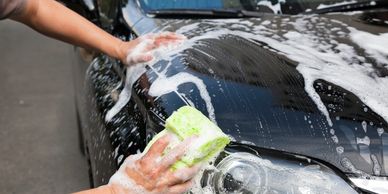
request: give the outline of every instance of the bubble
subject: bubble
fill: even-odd
[[[334,142],[334,143],[338,144],[339,141],[337,135],[336,137],[335,135],[331,137]]]
[[[365,138],[358,138],[357,136],[356,140],[357,144],[363,144],[369,146],[370,144],[370,138],[367,136],[363,137]]]
[[[365,133],[367,132],[367,122],[366,121],[362,121],[361,125],[362,123],[362,127]]]
[[[337,148],[336,146],[336,150],[338,154],[342,154],[344,152],[344,148],[342,146],[338,146]]]
[[[377,132],[380,137],[384,132],[384,129],[382,128],[377,128]]]

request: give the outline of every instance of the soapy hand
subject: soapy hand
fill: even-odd
[[[153,51],[158,48],[162,46],[166,46],[170,44],[179,44],[186,40],[185,36],[171,32],[163,32],[156,34],[147,34],[143,36],[138,37],[138,38],[128,42],[122,42],[118,47],[119,58],[123,63],[127,65],[132,65],[147,62],[153,60]]]
[[[166,135],[156,141],[145,155],[133,155],[128,157],[117,172],[112,177],[108,185],[114,194],[134,193],[153,194],[179,194],[188,191],[192,185],[192,179],[200,169],[200,165],[196,165],[192,167],[180,169],[173,171],[170,168],[173,164],[181,158],[195,138],[189,138],[176,146],[166,154],[163,157],[162,154],[170,142],[171,138],[174,138],[170,135]]]

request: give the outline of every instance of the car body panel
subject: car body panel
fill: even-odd
[[[90,157],[95,186],[105,184],[127,155],[140,152],[153,135],[162,130],[164,120],[175,110],[185,104],[193,105],[205,114],[212,116],[208,101],[203,96],[203,85],[210,98],[217,124],[238,143],[257,149],[276,150],[312,158],[324,161],[347,174],[361,176],[360,172],[375,176],[387,176],[388,168],[388,125],[384,118],[369,107],[356,95],[345,88],[323,79],[314,80],[313,85],[330,115],[331,127],[328,119],[306,90],[305,78],[298,67],[300,61],[296,60],[291,51],[278,50],[271,45],[274,39],[280,43],[287,40],[287,34],[291,31],[301,34],[308,31],[308,37],[322,40],[335,47],[342,43],[357,49],[357,55],[364,56],[366,61],[375,65],[375,70],[380,77],[388,76],[387,69],[378,65],[374,58],[352,41],[348,35],[352,29],[376,35],[388,32],[384,22],[376,24],[372,18],[386,16],[386,11],[380,14],[365,12],[346,14],[342,13],[310,16],[300,15],[296,16],[265,14],[260,18],[244,19],[183,19],[178,20],[153,18],[146,16],[135,1],[126,1],[121,10],[123,19],[129,29],[114,32],[118,35],[129,37],[166,30],[181,32],[190,38],[201,37],[194,46],[183,51],[169,62],[159,61],[151,66],[146,67],[145,72],[130,90],[132,94],[127,104],[111,121],[105,121],[106,114],[120,100],[120,93],[125,90],[126,71],[122,64],[103,55],[97,56],[86,71],[85,90],[77,94],[86,98],[78,101],[85,104],[81,111],[83,113],[84,133]],[[180,83],[177,90],[158,96],[153,96],[148,93],[152,85],[164,80],[157,79],[162,74],[168,78],[183,73],[200,82],[189,81]],[[332,43],[325,35],[329,33],[337,42]],[[298,28],[298,24],[312,27],[308,29]],[[324,28],[337,30],[328,32]],[[364,141],[367,136],[370,142]]]
[[[188,49],[186,56],[183,60],[185,64],[181,66],[177,63],[171,66],[173,72],[167,76],[173,76],[179,72],[185,71],[203,80],[210,94],[214,108],[217,122],[224,131],[234,137],[237,142],[243,142],[257,146],[300,154],[328,161],[347,173],[352,173],[351,169],[345,164],[348,158],[359,170],[372,174],[375,168],[382,168],[376,175],[386,175],[387,166],[383,161],[387,151],[386,137],[387,122],[380,116],[372,111],[365,112],[364,109],[371,109],[351,92],[332,83],[321,80],[315,81],[314,85],[324,104],[328,109],[333,126],[328,125],[325,117],[305,90],[303,75],[298,72],[296,68],[298,64],[282,54],[263,48],[268,45],[264,41],[256,45],[250,41],[238,36],[224,37],[221,41],[211,39],[202,41],[195,49]],[[288,32],[293,31],[302,32],[291,25],[287,25],[286,31],[276,30],[286,22],[293,23],[300,19],[306,22],[304,25],[323,23],[330,28],[339,28],[339,32],[347,33],[349,27],[376,34],[387,33],[388,29],[382,26],[374,26],[358,20],[361,15],[350,15],[335,14],[326,16],[264,16],[260,19],[222,20],[184,20],[177,21],[153,19],[149,18],[140,20],[132,28],[140,34],[147,33],[144,26],[153,31],[165,30],[182,32],[189,37],[194,37],[218,30],[241,31],[255,34],[255,26],[263,26],[262,23],[271,23],[276,25],[266,25],[262,30],[272,30],[268,37],[276,35],[283,37]],[[174,97],[170,94],[157,99],[162,103],[161,107],[170,111],[162,111],[163,115],[167,115],[185,103],[168,104],[168,102],[182,101],[180,97]],[[187,84],[178,90],[188,99],[202,99],[193,85]],[[353,47],[357,47],[348,37],[333,33],[334,38]],[[318,28],[308,29],[315,32],[315,36],[322,39],[325,34]],[[208,112],[203,102],[198,100],[193,103],[204,112]],[[376,67],[376,71],[383,77],[387,75],[387,69]],[[369,146],[357,141],[367,136],[371,141]],[[366,131],[361,130],[366,122],[368,126]],[[348,27],[335,24],[344,22]],[[381,129],[385,130],[384,134],[378,134]],[[373,64],[373,58],[366,59]],[[190,30],[183,31],[188,27],[194,27]],[[368,55],[360,51],[363,56]],[[210,60],[213,56],[217,60]]]

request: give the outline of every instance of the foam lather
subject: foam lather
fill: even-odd
[[[145,154],[153,143],[164,135],[168,133],[172,134],[174,138],[173,137],[163,154],[167,153],[176,145],[188,138],[194,136],[198,136],[190,145],[184,156],[172,166],[172,170],[192,166],[200,162],[205,162],[214,157],[223,150],[230,141],[229,137],[221,131],[222,130],[199,111],[191,106],[183,106],[173,113],[166,121],[165,129],[156,135],[147,146],[144,152]]]

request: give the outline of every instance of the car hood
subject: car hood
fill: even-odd
[[[148,28],[157,31],[175,31],[186,35],[189,39],[182,47],[178,53],[163,59],[147,68],[147,72],[135,87],[136,95],[149,112],[149,131],[158,131],[157,126],[163,124],[163,120],[182,105],[191,104],[206,114],[224,130],[234,141],[255,147],[273,149],[307,156],[325,161],[350,174],[367,174],[377,176],[387,176],[388,168],[388,52],[385,48],[388,43],[388,29],[385,20],[373,24],[370,17],[378,17],[378,13],[357,12],[349,14],[311,15],[285,16],[265,15],[261,18],[243,19],[218,19],[172,20],[143,18],[132,27],[138,35],[149,32]],[[379,15],[388,14],[384,12]]]

